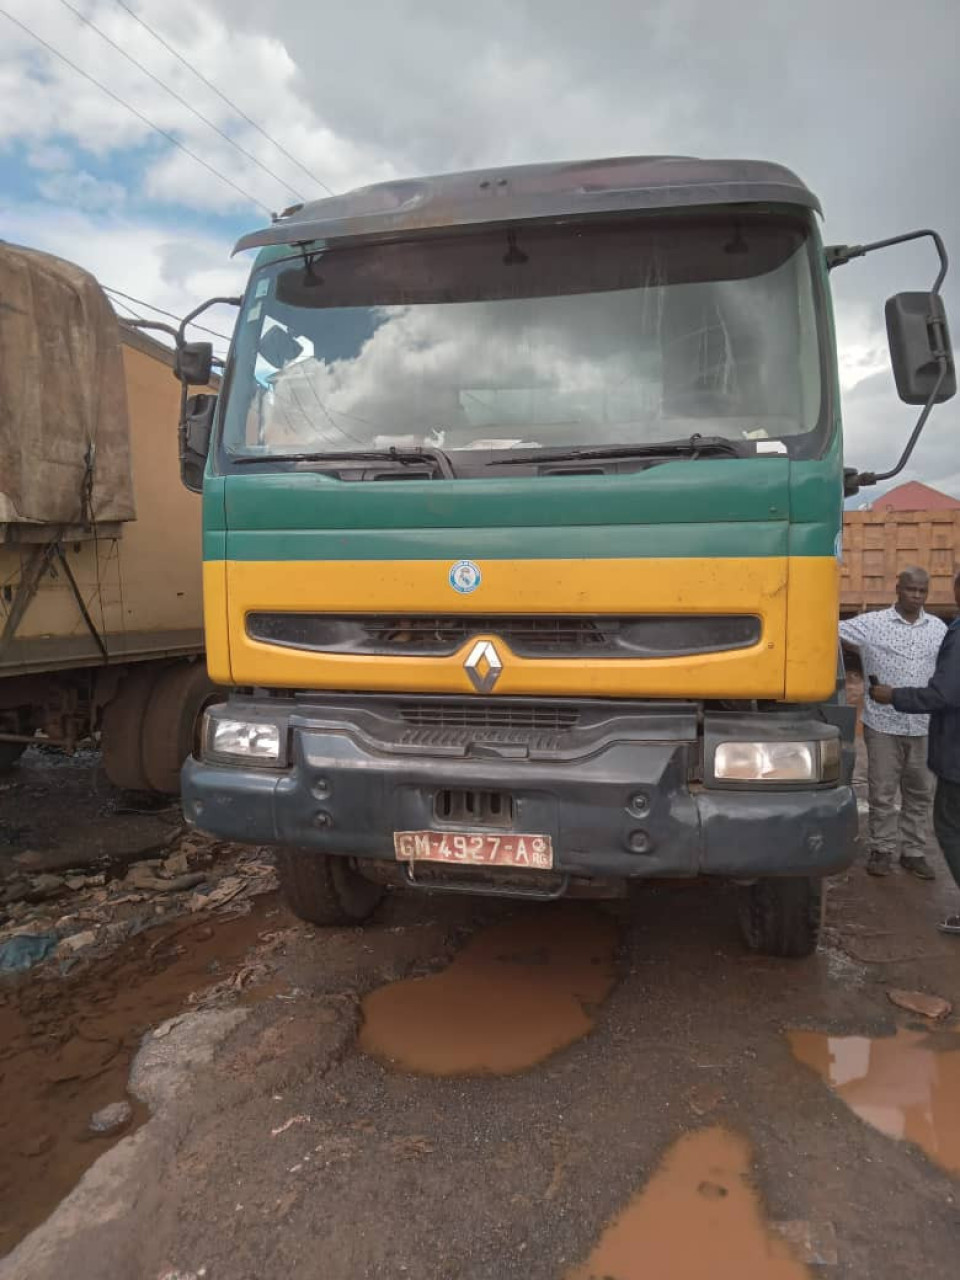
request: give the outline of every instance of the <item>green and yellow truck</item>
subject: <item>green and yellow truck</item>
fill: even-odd
[[[209,347],[181,343],[178,366],[183,385],[181,472],[188,487],[203,489],[206,650],[210,677],[233,691],[209,711],[181,787],[188,821],[218,836],[276,845],[283,887],[295,912],[318,923],[355,922],[368,918],[388,885],[554,899],[566,893],[615,891],[641,880],[707,876],[738,884],[747,946],[770,954],[806,955],[817,945],[824,879],[852,859],[858,812],[850,783],[853,710],[843,705],[836,644],[843,494],[886,476],[844,470],[829,270],[873,249],[927,234],[942,266],[931,293],[898,294],[887,303],[887,324],[899,393],[924,408],[899,471],[932,405],[956,390],[941,288],[947,256],[934,232],[879,244],[824,248],[818,228],[819,201],[793,173],[775,163],[640,157],[528,166],[385,183],[285,211],[237,248],[257,248],[219,397],[187,394],[209,376]]]

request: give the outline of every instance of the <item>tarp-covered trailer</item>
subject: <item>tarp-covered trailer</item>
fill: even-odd
[[[77,266],[44,253],[0,242],[0,767],[11,765],[34,738],[68,747],[100,731],[105,769],[115,785],[134,790],[177,791],[179,766],[192,747],[194,721],[215,692],[206,675],[202,632],[200,500],[180,485],[175,445],[165,428],[180,399],[171,350],[118,320],[97,280]]]

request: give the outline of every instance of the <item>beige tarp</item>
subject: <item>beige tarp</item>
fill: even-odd
[[[129,444],[126,393],[118,325],[108,300],[93,277],[76,266],[55,257],[0,241],[0,523],[75,525],[92,521],[127,521],[135,518]]]

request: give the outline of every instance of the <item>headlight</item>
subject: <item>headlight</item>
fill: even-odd
[[[840,739],[831,738],[818,741],[793,741],[759,742],[730,741],[717,744],[714,760],[714,776],[719,781],[787,782],[810,782],[837,781],[840,770]]]
[[[281,735],[279,726],[271,723],[220,718],[207,716],[203,738],[206,751],[212,755],[272,764],[278,763],[280,758]]]

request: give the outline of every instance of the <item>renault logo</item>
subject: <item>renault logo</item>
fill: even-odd
[[[488,641],[478,641],[474,646],[464,664],[465,670],[478,693],[487,693],[491,691],[499,678],[503,668],[502,660],[493,644]]]

